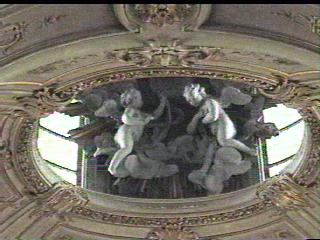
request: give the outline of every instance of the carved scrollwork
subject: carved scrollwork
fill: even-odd
[[[304,86],[300,86],[294,83],[289,83],[288,79],[285,79],[282,83],[271,91],[267,91],[263,89],[259,89],[259,92],[263,95],[270,98],[294,107],[298,107],[300,106],[304,107],[308,106],[319,105],[320,103],[320,93],[319,89]]]
[[[50,217],[51,216],[59,216],[62,220],[66,220],[67,211],[71,209],[74,206],[78,206],[87,204],[89,200],[85,190],[79,187],[66,182],[59,182],[54,185],[49,191],[36,198],[37,204],[38,202],[38,206],[31,214],[31,216],[37,215]]]
[[[12,115],[22,117],[37,119],[41,117],[41,116],[45,116],[51,113],[60,107],[67,105],[72,100],[73,96],[64,92],[60,93],[55,92],[55,87],[46,87],[39,90],[34,91],[33,96],[19,97],[17,98],[18,104],[14,110],[12,111]]]
[[[12,23],[5,24],[1,22],[0,23],[0,48],[4,49],[1,51],[6,55],[8,50],[22,39],[26,29],[26,25],[27,26],[25,22],[10,24]]]
[[[167,240],[171,239],[182,240],[198,240],[200,239],[199,235],[188,228],[176,223],[167,223],[161,227],[153,229],[148,235],[147,234],[146,240]]]
[[[302,207],[313,207],[312,203],[306,198],[305,194],[307,193],[307,189],[301,186],[294,182],[292,178],[288,175],[281,175],[269,179],[260,185],[257,190],[257,195],[260,199],[264,200],[268,200],[277,207],[281,211],[286,211],[298,209]]]
[[[168,66],[175,66],[190,67],[197,63],[201,61],[206,60],[214,56],[218,56],[220,49],[218,48],[207,47],[191,46],[183,46],[180,40],[172,40],[172,42],[166,45],[162,45],[152,40],[148,41],[148,46],[139,48],[121,50],[117,50],[113,52],[114,57],[118,60],[125,63],[134,64],[140,67],[157,66],[167,67]]]

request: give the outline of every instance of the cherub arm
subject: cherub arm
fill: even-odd
[[[218,120],[220,116],[220,107],[218,102],[214,101],[211,101],[205,104],[207,104],[207,112],[205,116],[202,120],[203,125],[204,124],[208,124],[214,122]]]
[[[158,118],[162,115],[165,108],[167,102],[167,98],[165,96],[161,96],[160,101],[160,103],[157,109],[153,112],[152,117],[153,115],[153,119],[157,119]]]
[[[201,117],[205,116],[204,115],[204,111],[200,108],[200,109],[197,114],[196,113],[189,124],[188,123],[187,129],[187,133],[189,134],[193,134]]]

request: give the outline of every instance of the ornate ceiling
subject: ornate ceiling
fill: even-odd
[[[214,239],[296,239],[315,238],[320,236],[319,164],[320,144],[320,77],[320,12],[319,5],[262,5],[186,4],[78,5],[0,5],[0,61],[1,69],[0,92],[0,181],[3,186],[0,190],[0,239]],[[256,86],[264,96],[298,109],[306,122],[305,140],[296,160],[297,165],[286,174],[274,177],[264,182],[239,191],[204,198],[176,200],[158,200],[126,198],[89,191],[57,180],[48,170],[35,148],[35,137],[36,121],[65,105],[79,92],[112,82],[141,78],[178,76],[199,77],[240,82]]]

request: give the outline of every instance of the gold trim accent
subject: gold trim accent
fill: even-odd
[[[13,85],[31,85],[42,86],[43,84],[44,83],[32,82],[0,82],[0,86]]]
[[[300,75],[305,75],[309,74],[320,73],[320,70],[312,70],[308,71],[303,71],[289,74],[288,77],[290,77]]]

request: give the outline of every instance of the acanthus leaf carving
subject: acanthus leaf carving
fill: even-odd
[[[160,227],[154,229],[147,235],[146,240],[167,240],[171,239],[182,240],[199,240],[200,238],[198,234],[194,232],[190,229],[178,223],[173,223],[169,222],[164,225]]]
[[[190,67],[199,62],[215,57],[219,57],[220,48],[209,47],[189,46],[184,46],[180,40],[174,39],[169,43],[164,45],[152,40],[147,41],[148,46],[136,48],[120,50],[116,50],[112,53],[115,59],[125,63],[134,64],[140,67],[159,66],[165,67],[169,66],[173,66]]]

